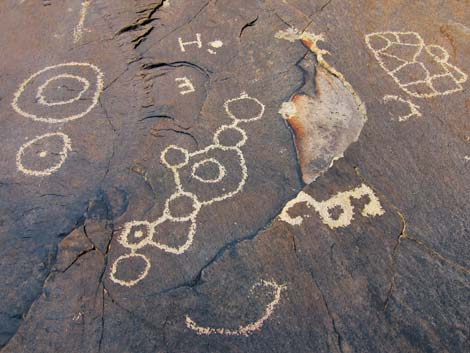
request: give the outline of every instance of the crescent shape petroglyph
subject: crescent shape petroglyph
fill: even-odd
[[[262,281],[255,284],[252,289],[257,286],[262,285],[266,287],[271,287],[273,290],[274,298],[267,306],[261,318],[254,322],[247,325],[241,326],[237,329],[218,328],[199,326],[188,314],[185,318],[185,322],[187,327],[195,332],[199,335],[209,335],[216,334],[228,336],[248,336],[261,329],[265,322],[273,314],[274,310],[280,301],[282,292],[286,287],[286,285],[280,285],[273,281],[262,280]]]

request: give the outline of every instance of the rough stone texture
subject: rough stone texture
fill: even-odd
[[[465,1],[333,1],[123,0],[59,1],[5,0],[1,2],[0,105],[0,270],[0,352],[45,352],[470,352],[470,258],[469,235],[470,101],[465,74],[470,73],[469,4]],[[46,122],[26,116],[14,109],[15,94],[25,80],[46,67],[70,62],[91,64],[102,70],[104,86],[94,108],[75,120]],[[32,79],[17,101],[22,109],[53,120],[76,115],[77,109],[94,101],[80,81],[70,76],[45,83],[57,74],[84,75],[94,90],[100,83],[82,66],[61,71],[45,71]],[[396,56],[381,64],[372,50],[390,40],[417,41],[415,34],[386,34],[368,46],[367,34],[388,31],[417,33],[428,47],[425,65],[431,72],[455,74],[435,78],[436,95],[423,97],[407,93],[385,69],[398,66]],[[171,144],[192,153],[191,163],[211,158],[223,164],[224,174],[212,164],[192,173],[210,179],[222,175],[221,183],[201,183],[191,176],[191,166],[182,167],[179,180],[161,157]],[[242,118],[258,115],[261,104],[265,107],[259,119],[235,125],[246,133],[246,143],[239,148],[215,148],[195,154],[213,144],[215,132],[227,145],[240,140],[240,132],[221,127],[235,122],[228,112]],[[245,160],[247,180],[234,196],[209,204],[167,203],[182,184],[203,203],[237,188],[244,172]],[[415,63],[397,71],[402,83],[419,81],[422,69]],[[393,45],[388,51],[413,61],[410,46]],[[27,168],[42,170],[58,165],[49,175],[30,175],[19,168],[18,160]],[[159,221],[153,235],[144,224],[128,230],[129,221]],[[194,206],[196,216],[176,222],[161,215],[184,215]],[[133,258],[123,239],[133,244],[157,243],[137,249]],[[18,154],[32,139],[53,133],[55,137],[40,140]],[[85,93],[71,104],[44,105],[73,99],[83,89]],[[195,237],[188,247],[176,252],[187,240],[192,228]],[[125,280],[140,279],[130,287],[120,284],[116,276]],[[245,94],[257,100],[232,102]],[[182,158],[175,149],[167,160]],[[377,197],[381,208],[369,207]],[[421,82],[418,93],[430,89]],[[69,137],[70,147],[57,136]]]

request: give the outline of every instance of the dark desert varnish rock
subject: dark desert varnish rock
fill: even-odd
[[[5,0],[0,3],[1,22],[0,159],[0,347],[1,353],[62,352],[84,353],[209,352],[469,352],[470,280],[469,214],[470,128],[468,3],[460,1],[403,2],[282,0],[253,1],[243,0],[107,0],[59,1]]]

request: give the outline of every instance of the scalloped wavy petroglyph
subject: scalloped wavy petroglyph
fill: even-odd
[[[365,39],[367,45],[384,71],[389,75],[402,90],[413,97],[422,98],[427,98],[455,93],[463,90],[462,84],[466,82],[468,77],[464,72],[457,67],[449,63],[449,54],[443,47],[436,45],[426,45],[418,32],[400,32],[388,31],[366,34]]]
[[[262,328],[264,324],[272,315],[276,307],[279,303],[281,299],[281,294],[284,289],[286,289],[286,285],[280,285],[274,281],[269,281],[263,280],[253,285],[252,290],[257,286],[272,287],[274,298],[266,307],[262,316],[255,322],[245,325],[240,326],[236,329],[222,328],[217,328],[205,326],[201,326],[194,321],[189,315],[186,316],[185,321],[187,327],[195,332],[199,335],[212,335],[216,334],[226,336],[244,336],[246,337],[251,335]]]
[[[301,225],[303,221],[302,216],[293,217],[288,213],[295,205],[303,203],[312,208],[319,214],[321,219],[324,224],[328,225],[331,229],[348,227],[354,218],[355,211],[350,199],[360,199],[365,196],[369,196],[369,202],[365,205],[361,211],[361,215],[365,217],[374,217],[383,215],[385,212],[382,207],[378,198],[369,186],[362,184],[360,186],[348,191],[338,193],[325,201],[318,201],[306,193],[301,191],[296,198],[288,202],[282,211],[279,217],[281,220],[292,225]],[[333,218],[330,212],[338,206],[342,212],[337,219]]]
[[[248,123],[261,119],[265,111],[265,106],[257,99],[249,96],[244,92],[238,97],[225,101],[224,108],[227,114],[232,120],[231,124],[222,126],[214,133],[213,144],[195,152],[191,152],[176,145],[169,145],[161,152],[161,161],[173,174],[176,187],[176,191],[165,203],[165,208],[161,217],[154,221],[133,221],[126,223],[118,241],[121,245],[130,250],[130,254],[123,255],[116,259],[111,268],[110,277],[113,282],[125,286],[131,287],[147,276],[151,265],[149,260],[143,255],[136,253],[139,249],[148,246],[157,248],[168,253],[179,255],[185,253],[192,245],[197,226],[197,216],[202,207],[208,206],[229,199],[242,191],[248,176],[248,172],[244,155],[241,149],[246,143],[248,138],[245,130],[238,125]],[[159,226],[164,222],[177,223],[182,223],[187,227],[185,244],[173,247],[153,240]],[[131,263],[135,258],[140,258],[145,257],[145,270],[137,274],[136,278],[129,280],[119,279],[119,264],[127,260]],[[244,101],[254,103],[259,110],[252,117],[238,117],[231,109],[232,104]],[[215,151],[221,154],[226,154],[236,158],[239,170],[233,171],[228,169],[212,155]],[[191,203],[191,211],[184,215],[177,215],[172,213],[172,203],[185,199]],[[209,184],[212,190],[217,190],[218,194],[208,198],[192,188],[189,184],[194,184],[199,181],[200,185]],[[216,177],[205,177],[198,174],[198,169],[208,164],[215,166],[218,171]],[[225,182],[225,176],[230,173],[238,175],[237,181],[230,189],[229,185],[224,185],[218,190],[215,186]],[[225,133],[234,133],[239,136],[236,141],[224,138]],[[183,178],[183,174],[187,176]]]

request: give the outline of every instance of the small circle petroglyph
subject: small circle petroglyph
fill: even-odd
[[[66,134],[59,132],[52,133],[48,133],[36,137],[21,146],[16,156],[16,164],[19,171],[27,175],[41,177],[50,175],[57,171],[64,163],[68,156],[68,154],[71,149],[71,140]],[[54,161],[50,166],[44,168],[38,169],[29,168],[25,166],[24,157],[28,150],[32,149],[35,144],[42,142],[50,141],[57,137],[61,140],[60,143],[62,146],[61,150],[57,153],[50,153],[46,149],[34,154],[42,160],[51,155],[54,156],[58,155],[59,157],[58,161]]]

